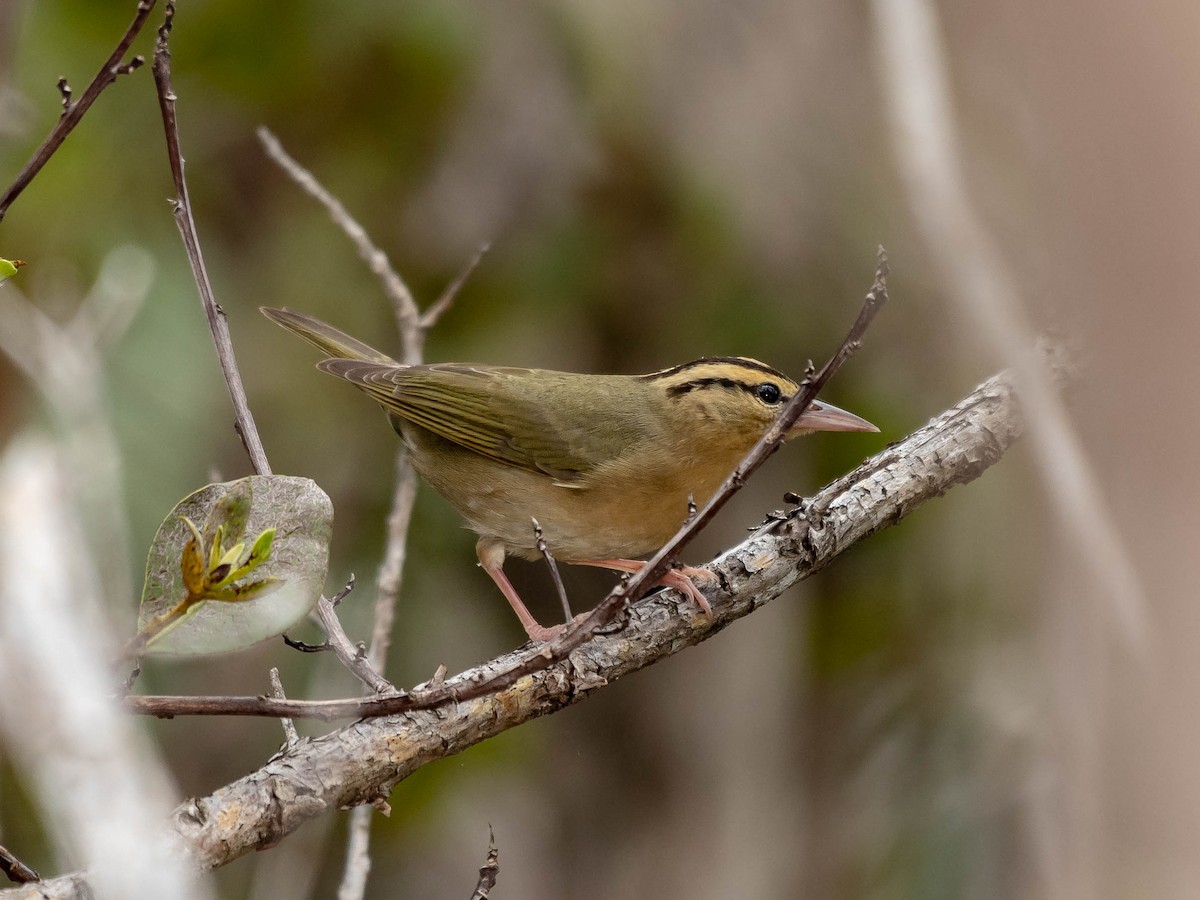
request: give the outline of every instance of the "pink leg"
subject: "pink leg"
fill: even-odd
[[[493,539],[480,538],[476,548],[481,567],[492,579],[509,603],[530,638],[535,641],[547,642],[558,636],[566,628],[565,624],[548,628],[540,625],[524,604],[516,590],[503,572],[503,563],[505,554],[504,545]]]
[[[696,578],[710,583],[716,580],[715,576],[708,570],[690,567],[669,570],[657,583],[677,590],[694,601],[710,620],[713,616],[712,611],[707,599],[699,590],[690,578]],[[601,567],[623,572],[636,573],[645,567],[646,563],[640,560],[622,559],[572,561],[573,564]]]

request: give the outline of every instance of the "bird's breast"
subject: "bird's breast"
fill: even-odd
[[[481,535],[500,539],[510,554],[530,558],[539,557],[532,519],[537,518],[550,551],[562,561],[642,556],[659,548],[687,519],[689,498],[702,505],[738,461],[695,446],[688,454],[650,457],[633,449],[567,486],[550,475],[500,463],[454,444],[417,427],[407,426],[401,431],[417,472],[460,513],[470,528]]]

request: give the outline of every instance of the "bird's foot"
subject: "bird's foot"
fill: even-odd
[[[660,579],[658,583],[678,590],[686,596],[693,600],[710,620],[713,618],[713,612],[707,599],[692,580],[694,578],[712,584],[718,580],[713,573],[705,569],[693,567],[684,567],[677,569],[672,569]]]
[[[656,584],[678,590],[694,602],[709,619],[713,618],[712,609],[707,599],[691,579],[693,577],[707,583],[714,583],[718,580],[713,573],[705,569],[690,567],[669,570]],[[575,564],[587,565],[601,567],[629,573],[636,573],[645,567],[646,563],[640,560],[622,559],[577,561]]]

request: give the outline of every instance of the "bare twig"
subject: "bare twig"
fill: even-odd
[[[485,242],[463,269],[446,288],[441,295],[420,317],[420,324],[426,333],[435,325],[452,305],[458,294],[490,249],[490,243]]]
[[[156,823],[179,792],[146,734],[131,725],[108,693],[115,637],[110,628],[111,603],[102,595],[94,562],[82,534],[79,509],[72,503],[67,480],[71,461],[44,438],[15,439],[0,460],[0,646],[0,739],[60,858],[71,858],[87,866],[99,897],[203,898],[211,895],[179,853],[178,840]],[[52,634],[52,641],[32,638]]]
[[[258,135],[268,154],[304,191],[324,206],[335,223],[350,239],[369,268],[380,280],[391,303],[400,328],[400,335],[403,349],[400,360],[406,364],[419,362],[422,354],[423,334],[420,311],[410,290],[391,264],[386,253],[373,242],[365,230],[349,213],[341,202],[335,197],[306,169],[288,155],[272,132],[264,127],[259,127]]]
[[[261,475],[271,475],[271,470],[249,407],[234,353],[225,313],[216,301],[203,259],[192,213],[184,172],[184,161],[181,153],[175,108],[176,98],[171,85],[169,38],[176,6],[169,0],[166,5],[163,25],[159,28],[154,57],[153,70],[165,132],[168,156],[177,197],[173,203],[174,216],[186,250],[215,346],[228,391],[234,408],[235,428],[247,452],[255,472]]]
[[[401,445],[396,454],[396,478],[391,511],[388,518],[384,556],[378,572],[371,641],[366,654],[366,663],[376,672],[383,672],[391,641],[396,607],[399,599],[407,550],[407,537],[417,490],[417,476],[408,459],[406,450]],[[350,811],[345,864],[338,892],[338,900],[360,900],[365,894],[367,880],[371,866],[370,847],[370,831],[374,805],[360,804]],[[423,347],[423,335],[417,351]]]
[[[338,619],[333,601],[322,595],[314,609],[320,623],[327,635],[329,647],[346,667],[371,691],[378,694],[395,692],[394,686],[375,669],[369,660],[365,645],[352,643]]]
[[[555,559],[550,552],[538,519],[532,518],[532,526],[534,531],[536,548],[542,555],[549,570],[564,612],[564,622],[571,623],[573,616],[565,587]]]
[[[70,89],[65,78],[59,80],[58,85],[63,101],[63,112],[50,133],[11,184],[0,197],[0,221],[2,221],[10,206],[50,159],[103,91],[122,75],[140,66],[144,61],[140,56],[123,65],[125,55],[143,27],[157,0],[139,0],[133,20],[111,54],[77,102],[70,103]]]
[[[406,450],[401,446],[395,457],[396,477],[391,508],[387,522],[387,533],[383,557],[377,575],[377,590],[368,658],[373,666],[381,671],[385,668],[387,653],[390,645],[396,607],[401,589],[407,552],[407,537],[418,486],[416,474],[408,460]]]
[[[479,877],[475,891],[471,896],[470,900],[488,900],[491,889],[495,887],[499,871],[498,862],[498,850],[496,846],[493,829],[489,825],[489,845],[485,865],[479,869]]]
[[[1095,575],[1096,597],[1107,598],[1109,614],[1130,646],[1144,653],[1146,640],[1146,597],[1129,552],[1119,534],[1095,474],[1035,343],[1016,275],[1011,270],[973,202],[958,149],[958,136],[936,10],[928,0],[874,0],[875,31],[880,48],[880,71],[900,171],[917,224],[954,298],[973,319],[979,334],[1007,364],[1011,365],[1030,423],[1030,438],[1046,489],[1055,501],[1053,506],[1087,560],[1087,569]]]
[[[281,636],[285,644],[289,647],[303,653],[317,653],[321,652],[332,651],[333,647],[329,640],[324,641],[319,644],[308,643],[303,641],[291,638],[288,634],[284,633]]]
[[[285,749],[292,749],[299,741],[299,736],[293,720],[288,717],[281,717],[281,724],[285,737]],[[269,671],[269,678],[271,686],[271,696],[278,700],[287,700],[277,667],[272,667]]]

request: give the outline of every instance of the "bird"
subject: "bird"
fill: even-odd
[[[566,626],[543,626],[531,614],[502,569],[507,556],[537,560],[541,554],[531,521],[536,518],[550,554],[559,561],[633,573],[646,564],[638,558],[659,549],[686,520],[690,503],[704,503],[763,434],[799,385],[780,371],[751,358],[711,356],[643,375],[584,374],[529,368],[457,363],[406,365],[313,316],[286,308],[260,307],[262,314],[320,349],[326,356],[316,368],[350,382],[378,403],[406,447],[414,470],[454,507],[477,537],[477,560],[508,601],[530,639],[548,642]],[[787,439],[817,431],[876,432],[872,423],[823,401],[814,401],[787,434]],[[689,577],[714,578],[706,569],[671,569],[658,584],[678,589],[711,618],[709,600]]]

